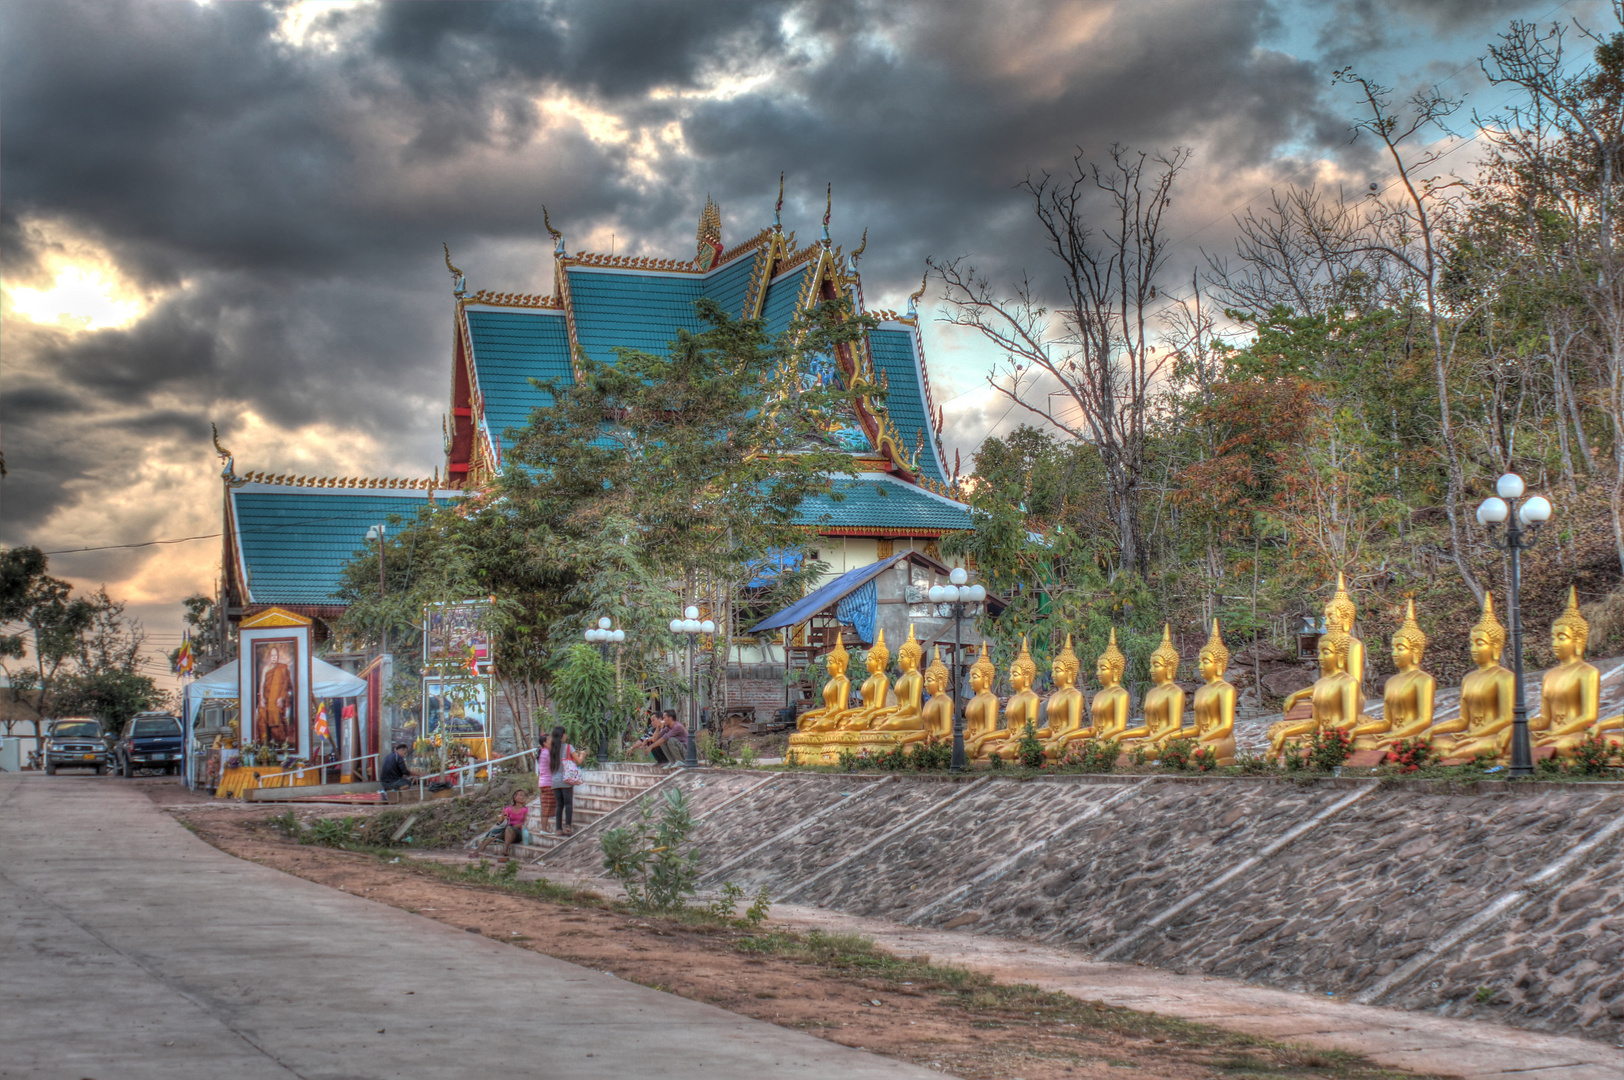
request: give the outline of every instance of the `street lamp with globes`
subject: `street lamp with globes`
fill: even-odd
[[[988,594],[981,584],[969,584],[968,571],[961,567],[951,569],[948,586],[934,585],[929,589],[928,598],[932,604],[950,603],[955,626],[954,649],[954,673],[951,691],[953,706],[953,745],[950,771],[961,772],[966,766],[964,740],[964,716],[960,707],[961,635],[962,621],[970,608],[983,602]]]
[[[588,643],[597,644],[600,650],[600,655],[604,662],[608,664],[608,648],[611,643],[616,644],[623,643],[625,639],[625,630],[613,628],[613,620],[608,617],[600,617],[595,626],[586,629],[583,636]],[[606,708],[605,725],[598,751],[598,759],[600,766],[607,762],[608,754],[608,733],[612,723],[612,704]]]
[[[1552,517],[1552,505],[1545,497],[1536,495],[1524,498],[1525,486],[1523,479],[1513,472],[1501,475],[1496,484],[1497,496],[1488,498],[1477,509],[1477,519],[1488,529],[1490,542],[1509,554],[1510,563],[1507,588],[1513,650],[1514,704],[1510,776],[1531,777],[1534,771],[1528,727],[1524,680],[1522,633],[1520,614],[1520,552],[1532,546],[1538,529]],[[1505,524],[1506,533],[1503,541],[1496,538],[1496,528]]]
[[[689,691],[688,732],[685,767],[697,768],[697,729],[696,716],[697,700],[694,682],[695,650],[695,638],[702,633],[708,635],[716,633],[716,624],[711,620],[699,620],[699,608],[690,604],[685,610],[683,618],[671,620],[669,625],[672,633],[687,636],[687,659]]]

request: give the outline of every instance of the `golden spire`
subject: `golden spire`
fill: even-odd
[[[1120,680],[1125,672],[1127,661],[1125,656],[1120,650],[1118,646],[1114,627],[1111,627],[1107,648],[1099,659],[1107,664],[1108,668],[1114,675],[1116,679]]]
[[[1164,623],[1164,634],[1161,642],[1152,655],[1152,661],[1159,659],[1171,662],[1176,676],[1177,669],[1181,662],[1181,657],[1176,647],[1171,641],[1169,624]]]
[[[916,666],[923,656],[922,647],[916,638],[914,624],[910,622],[908,638],[899,651],[899,659],[905,657],[911,657]]]
[[[1221,636],[1219,621],[1216,617],[1212,620],[1212,628],[1209,638],[1200,651],[1200,655],[1205,656],[1210,655],[1219,660],[1220,678],[1223,671],[1228,668],[1231,655]]]
[[[889,663],[890,659],[890,653],[885,643],[883,627],[877,631],[876,642],[868,653],[868,658],[872,659],[877,653],[880,658],[882,672]]]
[[[1485,591],[1482,615],[1470,632],[1474,635],[1481,631],[1487,634],[1497,660],[1504,648],[1507,632],[1496,616],[1494,608],[1492,591]]]
[[[1075,686],[1080,668],[1079,660],[1073,649],[1072,635],[1068,633],[1065,640],[1065,646],[1055,659],[1061,664],[1065,686]]]
[[[1567,628],[1578,644],[1578,652],[1582,655],[1588,640],[1589,624],[1580,611],[1577,599],[1576,586],[1570,585],[1570,591],[1566,610],[1553,623],[1553,630]]]
[[[1023,671],[1028,681],[1036,677],[1036,665],[1029,653],[1027,636],[1023,635],[1020,650],[1018,655],[1011,665],[1011,674]]]
[[[1414,599],[1410,598],[1407,602],[1406,614],[1400,627],[1393,633],[1393,642],[1396,644],[1402,641],[1418,656],[1426,651],[1427,637],[1416,620]]]

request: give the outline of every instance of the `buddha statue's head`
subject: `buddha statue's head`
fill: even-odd
[[[1486,591],[1481,618],[1473,627],[1470,633],[1471,654],[1474,662],[1484,669],[1498,664],[1505,644],[1506,631],[1495,616],[1492,592]]]
[[[1579,610],[1575,586],[1570,586],[1567,608],[1553,623],[1553,649],[1560,663],[1583,659],[1588,639],[1589,625]]]
[[[1126,658],[1117,645],[1114,626],[1111,630],[1107,649],[1098,657],[1096,672],[1103,687],[1108,688],[1119,685],[1126,668]]]
[[[1340,629],[1351,634],[1357,615],[1357,609],[1346,589],[1344,573],[1338,572],[1336,590],[1332,598],[1327,602],[1324,612],[1328,630]]]
[[[1320,637],[1318,645],[1318,654],[1322,675],[1329,676],[1346,670],[1349,651],[1352,643],[1351,635],[1339,628],[1330,631]]]
[[[1079,673],[1080,663],[1073,649],[1072,638],[1068,633],[1063,650],[1055,656],[1052,665],[1052,676],[1057,689],[1074,688]]]
[[[904,672],[909,673],[917,671],[922,661],[922,648],[915,636],[914,624],[910,623],[908,638],[899,651],[898,658],[899,665]]]
[[[1420,665],[1427,645],[1427,637],[1416,621],[1414,599],[1408,600],[1405,618],[1400,628],[1394,632],[1392,639],[1392,654],[1396,667],[1401,671],[1412,670]]]
[[[872,648],[868,650],[866,661],[866,668],[871,675],[878,675],[885,671],[890,662],[890,654],[884,640],[884,630],[879,629],[876,636],[877,640]]]
[[[947,690],[951,675],[945,664],[940,660],[939,647],[934,647],[933,652],[933,659],[923,676],[925,688],[933,697],[944,694]]]
[[[996,676],[996,671],[989,654],[989,645],[984,640],[980,655],[970,669],[971,689],[978,694],[989,691]]]
[[[831,678],[837,678],[845,675],[849,666],[849,655],[843,644],[843,632],[837,632],[837,641],[834,649],[825,658],[828,672]]]
[[[1211,634],[1199,653],[1199,666],[1202,677],[1208,682],[1216,682],[1222,679],[1229,665],[1231,655],[1221,636],[1218,619],[1213,618]]]
[[[1164,623],[1164,633],[1162,641],[1152,654],[1149,666],[1152,679],[1156,684],[1168,684],[1176,677],[1181,660],[1177,649],[1171,641],[1169,624]]]
[[[1017,693],[1030,689],[1036,676],[1036,665],[1029,653],[1027,637],[1023,635],[1019,654],[1012,664],[1010,671],[1011,685]]]

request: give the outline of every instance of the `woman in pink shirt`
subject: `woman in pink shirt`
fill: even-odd
[[[470,856],[472,858],[481,855],[492,841],[500,837],[504,841],[503,858],[510,857],[512,844],[522,839],[524,825],[529,812],[528,803],[529,792],[521,789],[514,792],[511,803],[503,808],[498,824],[487,833]]]

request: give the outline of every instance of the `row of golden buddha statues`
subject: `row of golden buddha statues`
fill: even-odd
[[[1085,739],[1111,740],[1152,760],[1174,739],[1191,739],[1223,765],[1234,764],[1236,688],[1223,678],[1231,659],[1216,619],[1197,660],[1203,682],[1191,701],[1192,725],[1185,724],[1186,692],[1176,681],[1181,659],[1167,627],[1149,662],[1152,681],[1137,725],[1130,726],[1130,696],[1121,683],[1128,663],[1112,630],[1108,646],[1095,663],[1101,688],[1086,711],[1077,681],[1080,666],[1069,635],[1051,667],[1055,688],[1044,701],[1032,690],[1037,671],[1025,639],[1007,674],[1013,693],[1003,705],[991,690],[997,675],[985,642],[968,675],[974,696],[965,707],[965,750],[969,760],[1010,759],[1030,722],[1048,760],[1060,762]],[[1271,757],[1315,732],[1337,729],[1349,733],[1355,750],[1388,750],[1407,740],[1425,739],[1439,759],[1468,760],[1487,754],[1503,760],[1508,756],[1514,705],[1514,675],[1500,663],[1507,633],[1495,617],[1492,595],[1485,598],[1483,616],[1471,631],[1472,658],[1478,666],[1462,680],[1460,715],[1434,723],[1435,679],[1421,668],[1428,640],[1416,621],[1413,600],[1391,641],[1396,673],[1386,681],[1383,714],[1367,717],[1362,690],[1365,644],[1352,634],[1357,612],[1341,574],[1325,612],[1327,631],[1319,640],[1320,679],[1285,699],[1285,712],[1305,698],[1312,708],[1308,718],[1274,724],[1268,734]],[[901,673],[893,687],[886,674],[891,659],[881,629],[865,660],[869,676],[860,689],[861,705],[850,707],[849,655],[841,638],[826,659],[829,675],[821,706],[802,715],[789,747],[803,763],[834,763],[843,751],[876,753],[932,739],[952,740],[951,674],[936,649],[930,666],[921,674],[923,651],[912,626],[897,658]],[[1589,628],[1571,588],[1567,610],[1554,623],[1552,641],[1558,664],[1545,674],[1539,710],[1528,720],[1533,745],[1569,757],[1590,736],[1624,728],[1624,715],[1599,719],[1599,671],[1583,659]]]

